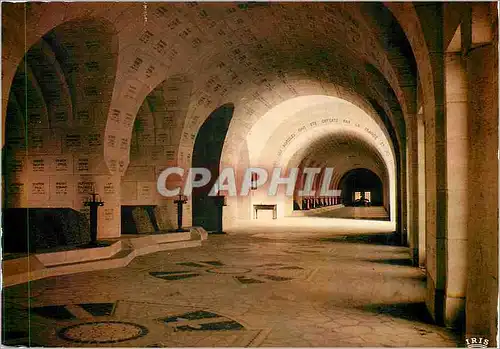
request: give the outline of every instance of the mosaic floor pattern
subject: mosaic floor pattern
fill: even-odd
[[[392,245],[389,233],[374,230],[372,222],[368,222],[367,232],[362,231],[358,220],[356,232],[335,233],[330,230],[290,233],[290,239],[283,238],[286,231],[258,228],[246,233],[211,236],[203,247],[154,253],[136,258],[127,267],[48,278],[3,289],[3,344],[13,345],[72,347],[234,347],[251,346],[280,347],[381,347],[454,347],[463,345],[461,338],[444,328],[433,325],[425,309],[425,276],[421,270],[411,267],[407,248]]]
[[[201,343],[211,343],[216,346],[248,346],[262,330],[253,329],[227,316],[211,311],[172,304],[148,303],[120,300],[112,303],[64,304],[29,308],[31,331],[7,331],[11,334],[4,343],[8,345],[39,346],[122,346],[145,347],[197,346]],[[28,314],[28,308],[23,310]]]
[[[153,271],[149,272],[150,275],[164,280],[171,281],[206,276],[210,274],[228,275],[228,277],[242,284],[263,283],[281,281],[289,281],[295,279],[305,278],[312,273],[299,266],[287,265],[280,263],[271,263],[260,265],[255,265],[250,268],[231,265],[226,265],[219,261],[208,261],[200,262],[182,262],[176,264],[190,269],[178,270],[171,270]]]

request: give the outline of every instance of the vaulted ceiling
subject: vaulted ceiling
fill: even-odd
[[[39,82],[38,96],[49,106],[62,95],[69,95],[73,106],[84,103],[85,98],[79,98],[70,62],[87,71],[77,79],[78,88],[88,91],[103,91],[102,100],[108,99],[109,110],[102,142],[107,161],[122,162],[115,170],[125,170],[128,160],[134,118],[147,96],[167,79],[176,76],[191,85],[190,103],[182,113],[178,132],[192,135],[179,141],[191,146],[193,135],[212,110],[223,103],[232,102],[250,125],[274,106],[290,98],[321,90],[328,96],[332,84],[346,95],[355,95],[376,110],[396,144],[405,138],[404,118],[416,105],[416,64],[406,37],[391,12],[380,3],[201,3],[161,3],[97,4],[69,3],[47,4],[40,3],[4,5],[3,32],[4,87],[9,91],[9,82],[25,52],[19,43],[26,40],[27,47],[39,47],[48,61],[53,60],[52,76],[68,86],[56,94]],[[95,27],[99,33],[114,33],[108,40],[112,45],[100,44]],[[90,33],[84,40],[70,30]],[[117,61],[114,71],[106,70]],[[113,81],[111,89],[102,86]],[[97,56],[95,50],[104,52]]]

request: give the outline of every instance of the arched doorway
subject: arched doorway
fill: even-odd
[[[197,135],[193,151],[192,162],[192,167],[200,167],[208,169],[212,175],[209,184],[203,187],[193,189],[192,198],[192,222],[193,226],[201,226],[208,231],[215,231],[217,227],[218,212],[214,200],[207,195],[219,175],[220,160],[223,146],[228,128],[233,114],[234,108],[234,104],[226,104],[213,111],[201,127]]]
[[[348,171],[343,177],[340,182],[340,186],[342,193],[342,202],[347,206],[355,205],[363,200],[367,200],[371,206],[382,206],[384,202],[384,197],[382,181],[375,173],[370,170],[362,168],[359,168]]]

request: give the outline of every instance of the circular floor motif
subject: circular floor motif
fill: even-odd
[[[224,267],[220,268],[216,268],[208,269],[207,272],[221,274],[240,274],[247,273],[251,271],[251,269],[234,267]]]
[[[149,330],[145,327],[137,324],[127,322],[115,321],[104,321],[100,322],[90,322],[73,325],[60,330],[58,334],[59,337],[66,340],[79,343],[115,343],[139,338],[147,334]]]

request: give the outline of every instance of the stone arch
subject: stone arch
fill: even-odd
[[[324,168],[333,168],[333,175],[331,181],[331,189],[338,190],[342,190],[341,181],[345,173],[357,169],[366,168],[376,174],[385,184],[383,192],[383,205],[390,217],[391,221],[396,221],[396,211],[393,209],[396,205],[398,194],[396,191],[396,186],[397,177],[394,171],[395,167],[394,162],[383,158],[379,150],[370,143],[370,139],[361,133],[356,133],[351,130],[345,129],[332,129],[325,132],[324,135],[315,140],[302,149],[295,152],[289,161],[289,167],[293,167],[300,162],[308,166],[323,168],[318,177],[316,177],[315,185],[316,192],[314,196],[318,197],[319,191],[322,184],[322,177],[325,175]],[[340,198],[334,202],[341,203]]]
[[[4,164],[8,171],[2,175],[6,185],[5,198],[6,206],[15,209],[37,208],[50,210],[65,209],[71,217],[87,214],[82,204],[89,191],[95,190],[105,197],[109,204],[107,219],[101,219],[101,229],[104,236],[113,234],[107,223],[113,223],[114,195],[120,188],[111,178],[103,157],[104,116],[107,112],[114,83],[118,47],[112,24],[104,20],[85,17],[62,23],[46,33],[30,47],[20,62],[8,90],[9,96],[6,108],[4,147]],[[62,217],[56,215],[54,226],[64,227],[63,234],[73,234],[65,229],[73,229],[77,236],[79,230],[55,222]],[[65,237],[61,243],[70,243],[73,238]]]
[[[319,138],[346,130],[360,136],[368,144],[372,144],[382,160],[376,160],[382,163],[386,163],[393,187],[391,191],[392,199],[391,207],[395,207],[395,171],[394,145],[385,127],[380,125],[380,120],[376,114],[369,109],[360,108],[341,98],[322,95],[310,95],[296,98],[299,104],[295,105],[293,99],[283,103],[272,109],[259,120],[243,126],[247,131],[246,138],[240,139],[234,134],[229,133],[224,147],[222,166],[233,166],[237,169],[242,166],[234,156],[244,144],[249,152],[249,167],[263,167],[270,171],[274,167],[286,168],[297,167],[306,156],[308,147]],[[281,201],[278,207],[278,216],[289,214],[293,208],[293,199]],[[227,211],[230,217],[237,216],[235,201],[229,197]],[[234,118],[229,128],[238,128],[239,123],[245,122]],[[256,192],[248,199],[260,201],[265,199]],[[311,159],[318,163],[326,163],[324,159]],[[390,215],[395,218],[395,211]]]
[[[113,12],[101,13],[102,9],[96,6],[85,4],[70,6],[66,4],[47,3],[43,4],[27,3],[13,3],[3,7],[2,23],[3,27],[2,49],[2,100],[4,101],[2,110],[3,124],[5,124],[6,110],[12,83],[18,67],[29,49],[34,45],[44,42],[43,38],[66,23],[88,22],[92,25],[99,23],[111,29],[113,34],[111,47],[117,48],[118,41],[113,23]],[[2,136],[2,145],[6,138]],[[21,41],[24,45],[18,45]]]
[[[437,168],[447,168],[440,144],[439,136],[436,131],[441,128],[440,124],[443,122],[444,110],[441,106],[443,102],[443,86],[436,81],[443,74],[443,63],[438,59],[431,61],[430,51],[442,52],[443,48],[439,39],[440,32],[424,32],[419,14],[416,7],[412,4],[407,3],[403,4],[387,3],[386,5],[397,19],[406,34],[417,62],[418,76],[421,92],[423,110],[425,154],[426,217],[425,228],[427,236],[426,242],[429,258],[434,251],[433,260],[428,260],[427,266],[427,287],[429,296],[426,300],[427,306],[435,321],[439,323],[443,323],[444,309],[443,293],[445,278],[445,271],[443,267],[446,263],[443,259],[444,253],[436,253],[444,248],[436,246],[442,239],[437,239],[437,235],[442,235],[446,230],[445,224],[446,220],[443,210],[438,208],[438,187],[444,187],[445,176],[440,176]],[[436,12],[425,19],[433,24],[440,20]]]

